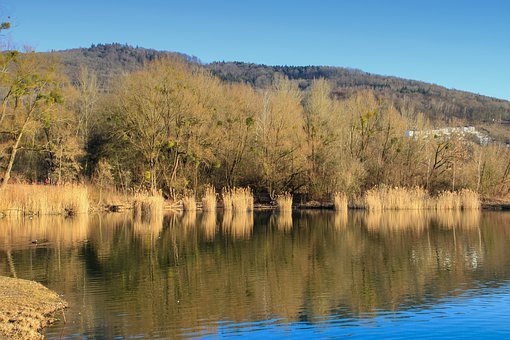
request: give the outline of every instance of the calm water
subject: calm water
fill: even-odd
[[[73,337],[94,338],[159,338],[183,336],[321,337],[345,336],[389,338],[410,337],[510,337],[510,214],[500,212],[488,213],[448,213],[439,215],[414,212],[396,213],[370,213],[296,212],[291,215],[264,213],[245,215],[200,214],[196,216],[174,214],[150,221],[134,220],[127,214],[114,214],[67,219],[50,217],[21,221],[0,219],[0,274],[35,280],[62,294],[71,307],[65,312],[67,323],[59,322],[46,330],[47,338]]]

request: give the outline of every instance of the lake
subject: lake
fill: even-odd
[[[71,306],[65,311],[66,324],[61,320],[45,330],[47,338],[151,338],[240,336],[263,337],[331,337],[348,336],[368,338],[448,337],[473,338],[510,336],[510,214],[503,212],[368,212],[296,211],[291,214],[256,212],[252,214],[174,213],[148,219],[133,219],[130,213],[80,216],[74,218],[44,217],[29,219],[0,219],[0,274],[38,281],[63,296]]]

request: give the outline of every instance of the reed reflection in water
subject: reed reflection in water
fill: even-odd
[[[355,213],[327,212],[295,212],[289,217],[271,213],[225,214],[221,216],[203,213],[194,218],[172,213],[157,221],[146,222],[133,219],[128,215],[91,216],[80,236],[56,236],[44,247],[12,247],[11,260],[19,277],[41,281],[65,296],[72,308],[66,313],[68,324],[56,324],[48,330],[48,337],[79,335],[86,337],[138,336],[143,337],[175,337],[183,334],[194,335],[218,334],[225,327],[243,328],[269,319],[275,328],[305,323],[313,327],[334,327],[334,321],[360,325],[360,321],[390,312],[397,313],[410,309],[432,309],[445,298],[479,291],[481,295],[510,280],[510,215],[502,213],[406,214],[399,212]],[[20,221],[16,228],[9,228],[11,235],[2,240],[4,244],[20,238],[26,239],[28,224]],[[0,269],[4,275],[12,275],[9,261],[4,253]],[[61,228],[63,234],[79,232]],[[398,325],[405,328],[405,320]]]
[[[253,211],[235,211],[233,212],[228,210],[224,212],[222,222],[222,233],[231,237],[238,240],[249,239],[253,231],[254,223],[254,215]]]
[[[51,244],[53,245],[57,244],[62,247],[70,247],[87,239],[87,234],[89,219],[87,214],[81,214],[74,217],[64,218],[60,216],[45,215],[38,217],[12,217],[0,218],[0,250],[20,250],[33,247],[37,245]]]
[[[216,211],[205,211],[202,213],[201,226],[206,240],[211,241],[215,239],[217,228],[217,215]]]
[[[276,229],[283,232],[288,232],[292,230],[293,225],[292,210],[282,210],[276,212],[271,215],[270,225],[272,225],[276,226]]]

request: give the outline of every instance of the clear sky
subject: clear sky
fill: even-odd
[[[0,0],[0,18],[4,20],[9,14],[13,27],[8,36],[18,45],[29,45],[40,51],[87,47],[94,43],[125,43],[135,46],[181,52],[196,56],[204,62],[219,61],[239,61],[261,63],[272,65],[327,65],[357,68],[372,73],[395,76],[425,81],[449,87],[501,98],[510,99],[510,0],[481,0],[477,1],[443,0],[400,1],[382,0],[308,0],[257,0],[144,0]]]

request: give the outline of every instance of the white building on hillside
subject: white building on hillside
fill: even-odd
[[[406,131],[406,136],[416,138],[420,137],[424,138],[437,137],[441,137],[448,138],[452,136],[457,136],[461,137],[466,138],[470,136],[474,138],[477,143],[484,146],[489,144],[493,140],[486,134],[476,130],[474,126],[467,126],[465,127],[449,127],[437,129],[425,130],[410,130]]]

